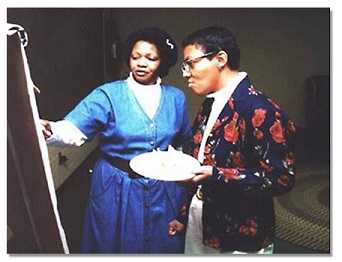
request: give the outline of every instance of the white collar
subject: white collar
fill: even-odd
[[[159,89],[160,87],[161,82],[161,78],[159,76],[156,80],[156,83],[151,85],[147,85],[143,84],[140,83],[135,80],[132,74],[132,72],[130,72],[129,77],[127,79],[128,85],[132,90],[137,91],[142,91],[140,90],[146,91],[146,87],[149,87],[148,90],[155,89]]]
[[[223,100],[227,101],[230,97],[238,85],[247,75],[247,73],[245,72],[239,72],[235,77],[221,89],[215,92],[209,94],[205,97],[211,97],[215,99],[215,101],[219,100]]]
[[[203,163],[204,157],[204,153],[205,145],[212,129],[216,121],[228,100],[231,96],[236,88],[239,84],[247,75],[247,73],[243,72],[239,72],[237,76],[236,76],[228,83],[221,89],[213,93],[207,95],[206,97],[211,97],[215,99],[213,105],[212,109],[210,113],[208,121],[206,126],[204,132],[199,151],[198,156],[198,160],[202,163]]]

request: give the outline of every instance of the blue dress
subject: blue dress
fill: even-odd
[[[191,136],[191,129],[189,123],[185,97],[183,92],[173,86],[161,84],[161,96],[159,106],[153,118],[149,118],[140,106],[133,93],[128,86],[127,81],[123,80],[105,84],[95,89],[72,110],[65,118],[75,124],[90,140],[98,133],[100,141],[99,147],[104,156],[99,159],[94,168],[88,206],[85,214],[84,229],[81,247],[83,253],[182,253],[184,249],[184,235],[168,236],[168,223],[175,218],[183,200],[185,191],[183,187],[174,182],[168,182],[145,178],[139,178],[131,179],[126,172],[110,164],[106,159],[112,157],[129,160],[138,155],[156,149],[167,150],[169,145],[180,145]]]

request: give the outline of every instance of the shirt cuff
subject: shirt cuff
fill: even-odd
[[[67,120],[63,120],[55,122],[50,122],[52,132],[52,136],[49,137],[46,141],[48,145],[61,146],[81,146],[87,139],[87,138],[82,131],[78,128],[71,122]]]

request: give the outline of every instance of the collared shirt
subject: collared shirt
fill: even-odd
[[[203,244],[202,227],[202,208],[203,202],[194,195],[192,199],[191,204],[188,224],[186,233],[185,250],[185,254],[194,255],[194,254],[215,253],[219,253],[219,250],[216,250]],[[207,124],[205,129],[203,135],[198,155],[198,160],[203,164],[204,156],[204,151],[206,142],[213,127],[216,121],[228,100],[231,96],[238,85],[248,74],[244,72],[239,72],[238,75],[223,88],[213,93],[207,95],[207,97],[211,97],[215,99],[214,100]],[[199,191],[202,185],[198,185],[198,189]]]
[[[159,105],[161,94],[161,80],[158,76],[156,83],[156,84],[151,85],[147,85],[141,84],[134,80],[134,79],[131,72],[129,76],[127,79],[128,85],[129,87],[133,92],[138,102],[150,119],[152,119]]]
[[[212,97],[215,99],[213,104],[212,107],[209,117],[203,136],[199,151],[198,158],[199,162],[203,163],[204,157],[204,153],[205,145],[207,141],[209,135],[218,117],[228,100],[231,96],[235,89],[242,80],[247,76],[247,72],[239,72],[238,75],[223,88],[213,93],[207,95],[207,97]]]

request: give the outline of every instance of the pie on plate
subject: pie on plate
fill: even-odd
[[[159,180],[170,181],[181,181],[186,180],[191,178],[196,175],[192,171],[201,166],[198,160],[189,155],[183,153],[179,151],[169,149],[168,151],[155,151],[141,154],[133,158],[130,162],[130,167],[137,173],[145,177]]]

